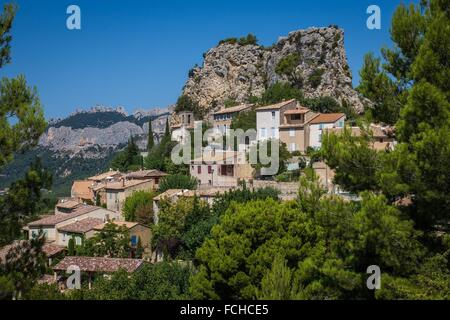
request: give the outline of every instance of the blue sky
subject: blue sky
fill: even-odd
[[[271,1],[267,0],[249,1],[200,1],[82,0],[41,0],[37,1],[16,0],[19,10],[13,27],[12,63],[0,70],[0,76],[12,77],[21,74],[25,75],[29,84],[37,87],[47,117],[64,117],[77,108],[88,108],[94,105],[125,106],[129,112],[137,108],[164,107],[175,102],[187,77],[188,70],[195,64],[202,64],[202,54],[223,38],[254,33],[263,45],[269,45],[290,31],[315,26],[325,26],[336,24],[344,29],[347,55],[354,79],[354,84],[358,83],[358,73],[364,53],[371,51],[378,53],[381,47],[390,44],[389,27],[391,16],[400,1],[372,0]],[[382,30],[370,30],[366,28],[366,8],[373,3],[381,7]],[[71,3],[81,7],[81,30],[67,30],[66,25],[66,9]],[[2,7],[6,1],[1,0]]]

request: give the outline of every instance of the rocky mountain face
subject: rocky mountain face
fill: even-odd
[[[52,123],[40,139],[39,146],[61,153],[69,153],[73,156],[83,152],[83,157],[102,157],[102,154],[91,154],[84,152],[94,147],[98,147],[106,149],[112,148],[116,148],[121,145],[126,144],[131,135],[135,137],[138,144],[141,149],[146,149],[148,129],[148,123],[150,116],[152,119],[152,128],[157,142],[164,132],[166,120],[168,115],[168,109],[138,110],[132,115],[128,115],[123,108],[116,109],[95,107],[87,111],[81,111],[73,113],[67,118]]]
[[[37,147],[23,154],[17,154],[13,162],[2,171],[3,176],[0,180],[0,189],[7,187],[10,183],[22,177],[27,168],[35,156],[40,156],[45,167],[53,173],[54,181],[54,191],[59,195],[69,195],[73,180],[82,179],[108,169],[108,165],[115,154],[125,146],[132,135],[142,151],[146,149],[148,130],[148,121],[152,118],[152,127],[156,143],[162,136],[165,129],[166,120],[169,114],[168,109],[137,110],[130,116],[123,107],[115,108],[98,106],[88,110],[78,110],[66,118],[49,121],[49,126],[46,131],[41,137]]]
[[[279,81],[293,82],[288,76],[276,73],[276,67],[282,58],[294,53],[300,57],[295,72],[296,76],[303,79],[302,89],[306,97],[310,98],[322,96],[331,96],[340,102],[344,99],[359,113],[364,109],[363,100],[352,87],[352,76],[347,61],[344,46],[344,31],[336,27],[328,27],[326,28],[312,28],[290,32],[287,37],[282,37],[271,47],[267,48],[256,45],[241,45],[237,43],[222,43],[205,53],[203,66],[192,69],[182,92],[198,102],[200,106],[209,110],[223,105],[228,98],[238,102],[245,102],[251,96],[260,96],[266,88]],[[320,70],[320,83],[312,84],[308,79]]]

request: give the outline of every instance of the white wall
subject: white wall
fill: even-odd
[[[279,139],[280,110],[265,110],[263,111],[257,111],[257,140],[263,140],[271,138]],[[264,127],[266,132],[265,136],[261,136],[261,132]],[[271,128],[275,128],[275,136],[272,135]],[[272,118],[272,112],[275,112],[275,116]]]
[[[115,220],[119,221],[122,220],[120,213],[107,210],[103,208],[99,208],[99,209],[89,212],[85,214],[62,222],[53,227],[38,228],[30,228],[29,237],[32,239],[33,233],[37,234],[41,228],[43,232],[46,233],[46,238],[49,240],[54,240],[58,246],[59,245],[67,246],[70,237],[63,238],[62,233],[58,232],[58,228],[75,222],[89,217],[94,218],[105,220],[107,216],[111,220]]]
[[[342,118],[337,121],[333,123],[312,124],[310,125],[309,146],[313,147],[314,148],[320,148],[321,146],[321,137],[325,129],[336,127],[338,127],[339,122],[344,121],[343,118]],[[322,128],[321,130],[321,126],[322,124]]]

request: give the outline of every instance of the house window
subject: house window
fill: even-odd
[[[81,245],[82,243],[81,242],[81,238],[80,237],[76,237],[75,240],[76,245]]]
[[[291,152],[296,151],[297,147],[296,149],[296,143],[291,143],[290,146],[290,150]]]
[[[200,164],[197,168],[198,175],[199,174],[203,173],[202,172]]]
[[[319,134],[318,137],[318,141],[321,142],[322,142],[322,134]]]
[[[131,245],[133,246],[137,246],[138,241],[138,237],[136,235],[132,235],[131,238]]]
[[[275,111],[273,111],[271,112],[272,118],[273,119],[275,119]]]
[[[276,137],[276,131],[274,127],[272,127],[271,130],[271,137],[274,138]]]
[[[266,136],[266,128],[261,128],[260,131],[261,129],[260,133],[260,137],[262,138],[265,138]]]
[[[211,174],[212,172],[212,167],[210,166],[208,166],[208,173]]]
[[[291,128],[289,131],[289,136],[291,137],[295,137],[295,129]]]
[[[322,123],[319,124],[319,129],[322,130],[323,130],[324,126],[324,124]]]
[[[301,119],[301,115],[299,114],[293,114],[291,117],[292,120],[300,120]]]

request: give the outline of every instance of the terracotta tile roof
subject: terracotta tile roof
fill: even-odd
[[[108,273],[115,272],[121,269],[125,269],[129,273],[136,271],[143,264],[143,260],[137,259],[113,258],[95,257],[73,256],[68,256],[61,260],[55,267],[54,265],[53,270],[58,271],[66,271],[68,267],[73,265],[79,267],[80,271],[87,272],[93,272]]]
[[[49,243],[45,243],[42,248],[42,252],[49,258],[65,250],[65,247],[59,246]],[[1,248],[0,249],[0,262],[5,261],[6,257],[10,250],[14,248],[27,242],[29,241],[25,240],[16,240],[11,243]]]
[[[112,178],[113,176],[118,175],[121,173],[118,171],[109,171],[107,172],[101,173],[95,176],[87,178],[89,179],[87,180],[98,181],[104,180],[110,177]]]
[[[81,220],[58,228],[59,232],[60,231],[72,233],[84,233],[94,229],[97,226],[105,222],[101,219],[88,217]]]
[[[149,179],[146,180],[130,180],[120,181],[109,183],[104,187],[108,190],[122,190],[142,184],[147,183],[153,181]]]
[[[224,108],[214,113],[214,115],[226,114],[231,113],[240,112],[249,109],[254,105],[251,104],[241,104],[243,105],[233,106],[235,107]]]
[[[279,102],[279,103],[266,106],[263,106],[256,109],[256,111],[261,111],[275,109],[279,109],[286,105],[291,103],[297,100],[293,99],[291,99],[291,100]]]
[[[298,114],[304,114],[310,112],[310,109],[303,107],[298,107],[295,109],[288,110],[284,112],[285,115]]]
[[[36,221],[30,222],[27,227],[51,226],[55,226],[57,224],[65,221],[88,213],[97,210],[102,209],[102,208],[94,206],[87,205],[83,205],[79,207],[75,210],[76,211],[66,214],[58,214],[52,215]]]
[[[126,175],[126,178],[133,179],[151,178],[158,177],[162,177],[167,175],[167,174],[163,172],[158,170],[153,169],[151,170],[143,170],[131,172]]]
[[[94,176],[88,178],[88,180],[96,181],[100,181],[106,179],[115,175],[119,175],[121,173],[118,171],[107,171],[109,172],[102,173],[98,175]]]
[[[95,185],[90,188],[95,192],[99,190],[103,189],[107,186],[106,185],[105,183],[99,183]]]
[[[89,200],[93,199],[93,193],[91,189],[89,188],[92,186],[93,182],[88,180],[77,180],[79,181],[74,181],[72,187],[71,192],[73,197],[78,198]]]
[[[332,123],[337,121],[346,115],[343,113],[333,113],[323,114],[323,113],[318,115],[309,122],[311,124],[328,123]]]
[[[64,251],[65,249],[65,247],[52,244],[48,243],[47,243],[43,245],[42,250],[46,255],[49,258],[55,255]]]
[[[60,208],[69,209],[73,209],[77,207],[83,205],[76,201],[71,200],[67,201],[61,202],[56,205],[56,207]]]
[[[130,229],[140,224],[138,222],[120,221],[112,221],[109,223],[112,223],[120,227],[125,227],[128,229]],[[102,223],[97,225],[92,229],[97,230],[103,230],[103,228],[108,224],[106,223]]]

